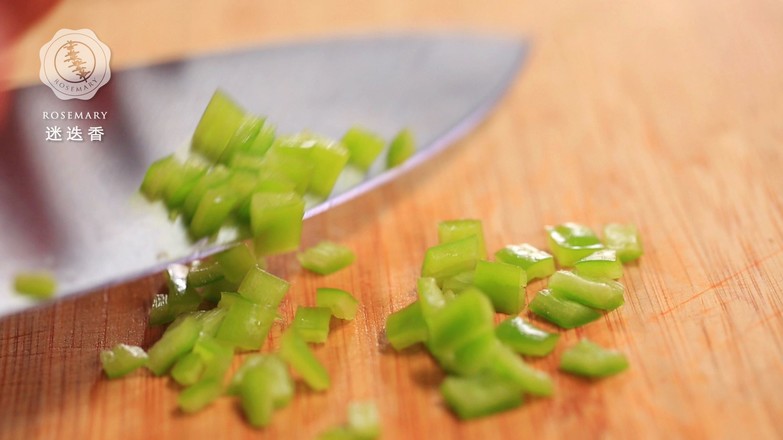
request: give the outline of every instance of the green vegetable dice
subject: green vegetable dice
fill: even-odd
[[[38,300],[51,298],[55,293],[57,286],[56,280],[51,273],[44,271],[38,271],[34,272],[22,272],[15,275],[14,280],[14,288],[16,292],[34,299]]]
[[[191,266],[187,276],[187,285],[194,287],[201,287],[220,280],[224,278],[223,271],[220,265],[217,261],[206,262],[200,261],[196,261]]]
[[[239,296],[229,296],[224,293],[223,298],[233,298],[226,302],[227,312],[216,333],[216,338],[244,350],[257,350],[263,345],[276,316],[276,309],[271,309],[251,302]],[[225,302],[222,298],[220,306]]]
[[[169,209],[178,209],[183,205],[189,193],[195,186],[206,171],[206,167],[202,164],[192,160],[188,160],[183,164],[169,169],[165,187],[163,193],[163,198],[166,204]]]
[[[518,245],[508,245],[495,253],[495,258],[500,261],[518,266],[525,270],[528,281],[539,278],[542,279],[551,276],[555,271],[554,257],[546,252],[538,249],[527,243]]]
[[[329,309],[332,315],[339,319],[348,320],[353,320],[357,312],[359,304],[358,300],[346,291],[340,289],[330,288],[318,288],[316,292],[316,305],[319,307],[325,307]]]
[[[628,361],[624,354],[614,350],[605,349],[598,345],[586,339],[582,339],[574,346],[566,350],[561,357],[560,370],[573,374],[593,378],[601,378],[613,375],[628,369]]]
[[[316,245],[302,252],[297,255],[298,260],[303,267],[313,272],[323,275],[331,274],[352,264],[355,259],[355,255],[352,250],[344,246],[328,241],[322,241]]]
[[[535,369],[526,363],[515,353],[507,347],[502,346],[492,354],[495,354],[488,363],[488,371],[495,376],[509,381],[515,385],[520,390],[526,393],[537,396],[551,396],[554,391],[554,386],[552,380],[546,372]]]
[[[238,289],[238,293],[243,297],[258,305],[268,309],[277,309],[290,287],[290,283],[272,274],[257,266],[247,272]]]
[[[617,255],[615,250],[611,249],[601,250],[581,259],[575,263],[575,270],[578,275],[593,278],[604,278],[617,279],[621,277],[623,273],[622,263]]]
[[[453,277],[463,272],[473,270],[481,257],[481,247],[480,242],[477,236],[472,235],[463,239],[437,245],[429,248],[426,252],[422,267],[421,275],[424,277],[432,277],[441,282],[447,278]]]
[[[344,135],[341,140],[342,144],[346,147],[350,155],[349,162],[363,171],[367,171],[382,151],[385,145],[384,139],[368,130],[361,127],[351,127]]]
[[[475,235],[478,239],[479,251],[479,255],[481,259],[485,259],[487,254],[482,224],[480,220],[472,219],[461,219],[455,220],[443,221],[438,224],[439,243],[441,244],[455,241]]]
[[[279,354],[294,370],[298,372],[307,384],[315,391],[325,391],[330,385],[330,378],[328,372],[321,362],[317,359],[304,340],[300,337],[295,329],[292,328],[283,333],[280,339],[280,345]]]
[[[520,406],[523,400],[521,390],[510,381],[493,376],[484,376],[462,377],[448,376],[441,385],[441,392],[448,406],[462,419],[470,419],[482,417],[509,410]]]
[[[217,233],[223,224],[224,224],[238,204],[239,200],[229,185],[224,184],[207,190],[201,199],[191,221],[189,231],[192,238],[197,239],[202,238]]]
[[[199,122],[194,133],[191,146],[193,150],[202,154],[213,162],[217,162],[237,131],[245,122],[245,111],[240,107],[223,92],[219,90],[214,93]]]
[[[285,193],[272,193],[258,192],[252,196],[250,206],[250,220],[257,253],[263,255],[286,252],[297,249],[301,239],[302,227],[305,205],[304,200],[297,194],[293,192]]]
[[[327,308],[321,307],[307,307],[299,306],[296,311],[294,319],[293,326],[304,341],[314,343],[322,343],[326,342],[330,328],[331,311]]]
[[[428,327],[424,319],[420,303],[417,301],[389,315],[386,322],[386,337],[392,347],[398,351],[427,340],[429,333]]]
[[[447,278],[442,281],[442,288],[443,292],[451,291],[455,294],[457,294],[468,288],[473,287],[474,283],[475,270],[467,270],[469,271],[462,272],[452,277]]]
[[[266,378],[266,382],[263,387],[265,391],[269,396],[271,400],[273,408],[277,409],[282,408],[288,405],[292,399],[294,394],[294,384],[289,373],[288,368],[279,356],[272,354],[255,354],[247,357],[243,363],[234,375],[228,388],[228,393],[234,395],[239,395],[245,384],[244,378],[249,372],[257,370]]]
[[[519,316],[514,316],[503,321],[496,327],[495,332],[498,339],[505,345],[516,352],[524,355],[533,356],[544,356],[552,352],[559,339],[560,335],[556,333],[550,333],[543,330],[526,321]]]
[[[637,229],[633,224],[609,224],[604,227],[604,240],[607,248],[615,250],[621,262],[625,263],[633,261],[639,258],[643,253],[642,242]]]
[[[537,315],[563,328],[569,329],[577,327],[599,319],[602,315],[599,311],[576,302],[564,298],[549,289],[543,289],[537,293],[529,305],[529,309]]]
[[[186,413],[194,413],[199,411],[213,402],[222,395],[223,390],[223,386],[221,381],[217,379],[208,379],[190,386],[182,391],[177,398],[177,403],[180,409]]]
[[[474,285],[487,295],[492,302],[495,311],[502,313],[511,314],[519,313],[525,303],[525,288],[527,281],[525,272],[521,267],[500,262],[478,261],[475,269],[474,280]]]
[[[162,336],[148,351],[148,361],[147,366],[149,370],[158,376],[165,374],[178,359],[183,356],[191,350],[198,339],[201,329],[201,324],[193,317],[186,317],[178,323],[171,325]]]
[[[589,307],[605,310],[613,310],[623,304],[624,300],[623,296],[624,288],[619,282],[606,278],[587,278],[568,271],[558,271],[549,279],[549,288],[559,294],[564,298],[574,301]]]
[[[149,358],[142,348],[123,344],[118,344],[110,350],[105,350],[100,353],[100,358],[105,374],[111,379],[119,378],[145,365]]]
[[[572,266],[579,260],[604,247],[596,235],[589,227],[580,224],[568,222],[553,227],[549,225],[546,229],[549,237],[549,245],[552,252],[560,265],[568,267]]]
[[[444,296],[435,279],[430,277],[423,277],[418,279],[417,286],[418,300],[425,322],[429,322],[439,311],[445,307],[446,303]]]
[[[404,129],[395,136],[391,142],[387,152],[386,163],[386,167],[389,169],[399,166],[408,160],[416,152],[416,142],[413,133],[408,129]]]

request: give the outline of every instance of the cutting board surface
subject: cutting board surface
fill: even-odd
[[[333,377],[331,390],[315,394],[302,385],[292,405],[276,414],[273,425],[261,434],[248,428],[231,399],[223,399],[196,416],[184,416],[175,411],[176,386],[142,372],[110,382],[99,372],[98,351],[121,341],[148,347],[161,333],[145,325],[151,298],[163,284],[158,275],[0,320],[0,438],[309,438],[344,421],[348,401],[374,399],[380,408],[385,438],[783,438],[783,196],[783,6],[779,2],[677,1],[637,2],[525,2],[477,1],[458,4],[436,0],[403,5],[393,1],[370,1],[358,6],[332,1],[302,5],[296,14],[286,2],[254,2],[228,7],[205,1],[188,2],[189,18],[179,19],[184,5],[177,2],[153,5],[109,3],[87,0],[65,2],[15,43],[11,52],[14,82],[21,83],[36,79],[38,47],[60,28],[83,22],[111,45],[119,67],[212,49],[339,31],[354,32],[381,29],[454,27],[534,36],[535,46],[527,68],[489,119],[453,149],[389,185],[306,223],[305,246],[327,237],[355,249],[358,261],[348,269],[325,278],[303,272],[291,255],[271,259],[270,269],[294,285],[281,310],[290,319],[297,305],[313,304],[315,287],[328,286],[352,290],[363,304],[355,321],[334,326],[327,345],[315,349]],[[517,410],[477,421],[459,422],[445,409],[437,389],[443,375],[424,351],[393,352],[382,339],[385,316],[411,302],[424,249],[437,241],[436,222],[457,217],[482,218],[490,250],[519,241],[545,246],[544,225],[573,220],[597,227],[612,220],[638,224],[647,250],[640,261],[627,267],[622,281],[627,287],[626,304],[599,321],[576,330],[564,331],[554,354],[531,363],[553,375],[557,391],[551,399],[531,399]],[[556,372],[560,354],[583,336],[626,353],[632,367],[623,374],[596,383]],[[534,282],[527,289],[528,300],[544,283]],[[275,326],[269,345],[276,348],[280,328]],[[145,33],[130,25],[147,22]]]

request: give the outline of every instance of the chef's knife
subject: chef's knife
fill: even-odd
[[[180,222],[170,222],[161,204],[150,204],[138,195],[138,187],[150,162],[186,147],[204,108],[214,90],[221,88],[251,112],[268,116],[282,134],[307,130],[338,138],[351,125],[365,126],[388,138],[403,127],[410,127],[419,141],[419,152],[403,166],[387,172],[377,165],[362,181],[345,178],[325,202],[308,207],[305,217],[311,217],[395,177],[452,143],[481,120],[514,79],[528,52],[523,41],[456,34],[436,35],[393,35],[293,43],[216,54],[116,72],[91,101],[60,100],[44,84],[10,91],[10,115],[0,123],[0,272],[0,316],[35,304],[13,292],[12,279],[18,271],[50,269],[58,280],[58,298],[126,281],[164,268],[169,263],[204,256],[222,247],[231,236],[212,242],[192,243]],[[102,127],[101,141],[46,142],[46,129],[59,124],[61,129],[79,125],[85,135],[90,125]],[[69,115],[107,112],[105,119],[52,119],[52,114]]]

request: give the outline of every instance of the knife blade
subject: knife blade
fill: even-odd
[[[405,165],[388,171],[377,165],[365,176],[345,175],[327,200],[307,207],[307,219],[392,179],[417,165],[463,136],[484,117],[515,78],[527,54],[529,46],[522,40],[454,34],[410,34],[347,38],[282,44],[225,52],[119,71],[90,101],[61,101],[43,84],[10,91],[10,113],[0,128],[0,247],[5,257],[0,269],[0,316],[35,305],[12,291],[13,275],[24,270],[45,269],[54,273],[58,281],[58,298],[95,290],[160,270],[173,262],[203,257],[225,247],[234,237],[222,234],[217,241],[192,243],[180,221],[169,221],[162,205],[148,203],[138,195],[138,187],[149,164],[160,157],[187,148],[199,117],[214,90],[220,87],[251,112],[267,116],[283,134],[308,130],[337,138],[351,125],[362,125],[388,138],[403,127],[410,127],[419,140],[419,150]],[[99,142],[46,142],[46,128],[55,124],[88,126],[100,123],[105,137]],[[65,115],[106,112],[103,120],[51,120],[51,114]]]

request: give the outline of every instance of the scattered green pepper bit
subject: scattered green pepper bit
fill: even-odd
[[[578,260],[583,258],[604,247],[598,238],[592,230],[586,226],[575,223],[568,222],[555,226],[550,226],[546,227],[550,249],[561,266],[569,267],[574,265]]]
[[[33,272],[21,272],[17,274],[14,279],[14,288],[18,293],[29,297],[38,300],[48,299],[54,296],[57,286],[56,280],[51,273],[44,271],[37,271]]]
[[[428,339],[429,331],[423,315],[420,303],[417,301],[389,315],[386,322],[386,338],[395,350],[399,351]]]
[[[224,278],[233,283],[238,283],[242,281],[249,270],[256,266],[256,261],[255,257],[248,247],[244,244],[240,243],[233,246],[219,253],[214,256],[215,261],[220,265]]]
[[[569,329],[581,326],[599,319],[602,315],[599,311],[576,302],[563,298],[558,294],[548,289],[543,289],[537,293],[529,305],[529,309],[538,316],[563,328]]]
[[[237,290],[241,296],[256,304],[268,309],[277,309],[290,287],[290,283],[268,272],[257,266],[255,266],[247,272]]]
[[[534,279],[542,279],[551,276],[555,271],[554,259],[552,255],[544,251],[540,250],[529,244],[508,245],[495,253],[495,258],[500,261],[518,266],[524,269],[526,273],[528,282]]]
[[[227,312],[216,333],[216,338],[234,346],[241,350],[257,350],[261,348],[276,317],[276,308],[268,308],[250,301],[241,296],[224,293],[219,304],[220,308],[227,308]]]
[[[221,90],[217,90],[213,95],[204,112],[195,130],[192,140],[192,149],[200,153],[213,162],[218,162],[223,155],[224,151],[238,130],[245,122],[246,112]]]
[[[263,370],[259,368],[255,368],[246,372],[243,377],[238,393],[243,411],[249,423],[255,427],[263,427],[268,426],[271,421],[274,410],[274,398],[270,389],[271,383]]]
[[[293,326],[299,335],[304,341],[312,343],[323,343],[327,340],[330,328],[331,313],[330,309],[322,307],[307,307],[299,306],[296,311],[293,323]]]
[[[514,316],[503,321],[495,328],[495,333],[498,339],[505,345],[516,352],[523,355],[540,357],[545,356],[553,351],[559,339],[560,335],[556,333],[550,333],[543,330],[526,321],[521,316]]]
[[[315,391],[325,391],[330,385],[330,378],[328,373],[322,363],[318,360],[302,338],[298,334],[294,328],[290,328],[280,337],[280,346],[279,353],[282,359],[286,361],[294,370],[298,372],[307,384]]]
[[[511,381],[493,376],[479,375],[481,376],[463,377],[449,376],[443,382],[440,389],[447,404],[457,415],[461,419],[471,419],[485,416],[501,412],[518,407],[523,403],[522,391]]]
[[[158,376],[165,374],[178,359],[190,351],[193,347],[198,339],[201,328],[201,324],[193,317],[188,316],[178,323],[170,326],[163,335],[148,351],[148,361],[147,365],[148,369]]]
[[[118,344],[110,350],[105,350],[100,353],[100,358],[105,374],[111,379],[119,378],[143,366],[147,363],[148,357],[144,350],[140,347],[123,344]]]
[[[408,129],[404,129],[399,132],[391,142],[387,152],[386,163],[387,170],[399,166],[409,159],[415,152],[416,148],[416,143],[412,132]]]
[[[294,394],[294,384],[289,373],[288,368],[279,356],[272,354],[254,354],[247,357],[243,363],[233,376],[227,391],[231,395],[239,395],[245,383],[244,379],[247,373],[257,370],[262,372],[263,376],[267,378],[266,391],[271,399],[272,403],[274,409],[279,409],[288,405],[292,399]]]
[[[590,378],[601,378],[613,375],[623,371],[627,369],[629,365],[625,355],[615,350],[606,349],[586,339],[582,339],[574,346],[566,350],[561,357],[560,369],[565,372]]]
[[[429,248],[426,252],[422,266],[421,275],[424,277],[433,277],[440,283],[447,278],[453,277],[463,272],[473,270],[481,256],[480,243],[478,238],[475,234],[471,236],[451,242],[440,244]]]
[[[487,365],[487,371],[495,376],[509,381],[519,388],[518,389],[528,394],[538,396],[551,396],[554,391],[554,385],[549,375],[545,372],[534,368],[526,363],[515,353],[510,348],[501,345],[494,353]]]
[[[577,261],[574,266],[575,270],[578,275],[593,278],[604,278],[617,279],[621,277],[623,273],[622,263],[619,259],[614,249],[604,249],[594,253]]]
[[[355,256],[352,250],[344,246],[328,241],[323,241],[298,254],[297,259],[304,268],[321,275],[327,275],[343,269],[353,263]]]
[[[191,266],[187,276],[187,285],[194,287],[201,287],[220,280],[224,278],[223,272],[220,264],[216,261],[205,262],[203,261],[196,261]]]
[[[341,140],[342,144],[346,147],[350,154],[349,162],[363,171],[367,171],[370,168],[382,151],[385,145],[384,139],[372,132],[361,127],[356,126],[349,129],[344,135]]]
[[[429,324],[430,320],[447,304],[440,288],[438,287],[435,279],[430,277],[421,277],[417,283],[418,302],[420,305],[421,311],[425,322]]]
[[[479,256],[481,259],[485,259],[487,254],[482,224],[481,220],[473,219],[460,219],[456,220],[441,221],[438,225],[439,244],[447,243],[459,240],[474,235],[478,238]]]
[[[302,221],[304,214],[305,202],[296,192],[276,193],[258,192],[252,196],[250,204],[250,221],[255,243],[255,250],[260,255],[266,255],[291,251],[297,249],[300,243],[302,230]]]
[[[444,293],[450,290],[453,294],[457,294],[468,288],[473,287],[474,284],[475,270],[467,270],[469,271],[462,272],[454,276],[444,279],[442,283],[442,289]]]
[[[218,232],[220,228],[226,221],[239,202],[238,198],[235,194],[231,186],[225,184],[207,190],[199,202],[190,224],[189,231],[192,238],[197,239],[209,236]]]
[[[549,287],[552,291],[556,292],[564,298],[574,301],[589,307],[604,310],[614,310],[625,302],[623,296],[624,290],[623,285],[616,281],[606,278],[592,278],[584,277],[572,272],[564,271],[558,271],[549,279]]]
[[[359,304],[358,300],[352,296],[349,292],[340,289],[332,288],[317,288],[316,293],[316,305],[319,307],[325,307],[329,309],[332,315],[339,319],[348,320],[352,320],[355,318]]]
[[[213,402],[222,395],[223,391],[222,381],[214,378],[204,380],[189,386],[180,393],[177,399],[177,403],[180,409],[186,413],[194,413],[199,411]]]
[[[520,312],[525,303],[525,287],[527,283],[526,273],[521,267],[501,262],[477,261],[474,278],[474,285],[489,297],[496,312],[510,314],[515,314]]]
[[[643,253],[642,242],[637,229],[635,225],[631,224],[609,224],[604,227],[604,240],[607,248],[616,250],[619,258],[624,264],[638,259]]]

